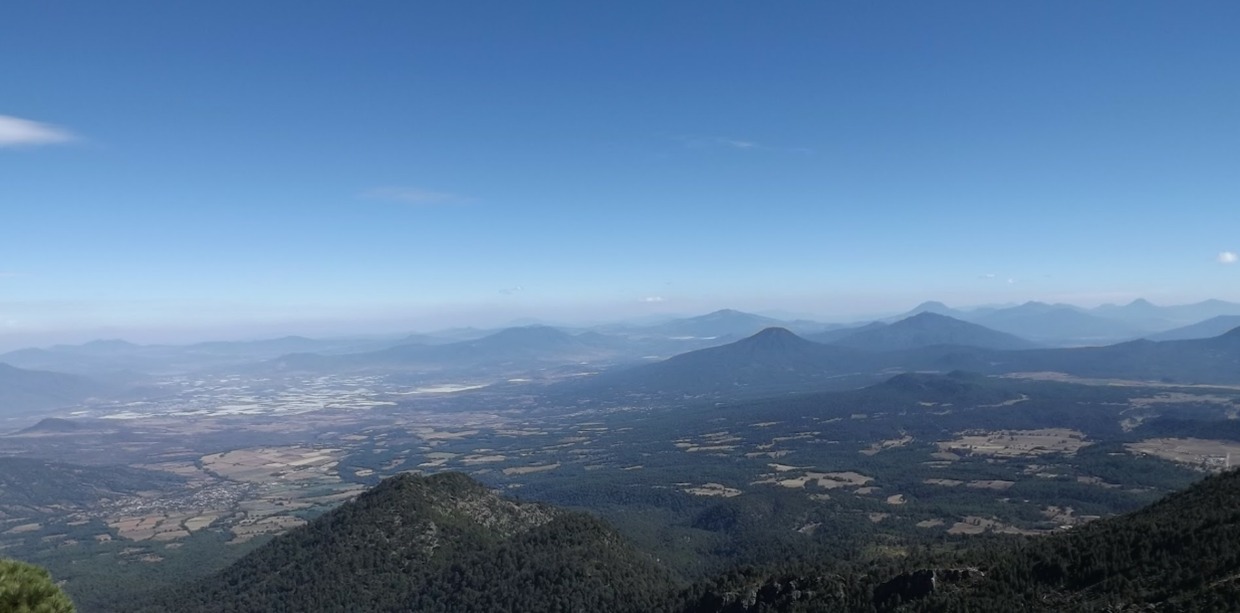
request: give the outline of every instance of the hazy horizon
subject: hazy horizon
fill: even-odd
[[[880,309],[868,312],[834,314],[776,308],[739,308],[734,305],[703,306],[696,310],[673,311],[668,307],[637,313],[615,311],[612,317],[602,316],[607,310],[549,311],[542,314],[526,313],[509,316],[484,311],[402,318],[393,316],[348,320],[301,320],[294,318],[265,322],[246,322],[215,326],[174,328],[148,327],[110,327],[36,331],[0,336],[0,352],[61,344],[73,345],[102,340],[122,340],[139,344],[189,344],[201,342],[266,340],[288,336],[302,336],[314,338],[387,338],[410,334],[429,334],[467,328],[490,330],[529,325],[546,325],[556,327],[587,328],[617,324],[640,324],[696,317],[722,310],[733,310],[790,322],[799,319],[826,324],[858,324],[905,314],[927,302],[939,302],[950,308],[963,311],[992,308],[1008,308],[1031,302],[1068,305],[1085,309],[1108,305],[1124,305],[1133,301],[1076,304],[1057,301],[1028,300],[1022,302],[955,304],[929,298],[894,309]],[[1177,306],[1219,299],[1207,298],[1184,303],[1153,303],[1160,307]]]

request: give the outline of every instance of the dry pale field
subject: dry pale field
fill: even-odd
[[[965,534],[972,535],[990,532],[1005,534],[1034,535],[1045,534],[1043,531],[1025,530],[1004,524],[994,519],[977,516],[967,516],[960,521],[955,522],[946,532],[950,534]],[[934,525],[927,522],[917,524],[922,527],[930,527]]]
[[[1073,454],[1082,447],[1089,445],[1083,433],[1074,430],[1057,428],[1031,430],[967,431],[959,433],[956,440],[937,442],[940,451],[969,455],[974,454],[1004,457],[1034,456],[1053,453]]]
[[[1156,438],[1128,444],[1125,448],[1134,453],[1152,455],[1160,458],[1201,468],[1205,470],[1220,471],[1230,467],[1233,458],[1240,462],[1240,443],[1231,441],[1190,438]]]
[[[707,483],[700,486],[689,487],[682,489],[687,493],[700,496],[729,497],[740,495],[743,492],[739,489],[727,487],[721,484],[715,483]]]
[[[335,470],[344,452],[337,449],[302,446],[242,448],[203,456],[195,463],[168,462],[144,466],[173,473],[189,478],[186,490],[177,498],[167,499],[153,493],[116,507],[103,518],[118,539],[134,541],[176,541],[208,527],[223,527],[232,533],[234,542],[241,542],[259,535],[279,533],[306,522],[293,513],[321,505],[333,505],[356,496],[365,486],[342,482]]]
[[[502,472],[506,475],[519,475],[536,473],[554,470],[560,467],[560,463],[555,463],[551,464],[539,465],[532,466],[514,467],[504,468]]]
[[[342,450],[293,446],[289,447],[263,447],[237,450],[204,456],[200,460],[204,470],[230,480],[265,484],[275,480],[291,481],[304,480],[334,479],[333,470],[343,454]]]
[[[884,450],[894,448],[905,446],[914,441],[913,436],[905,435],[900,438],[884,440],[873,443],[866,449],[859,452],[865,455],[874,455]]]
[[[753,484],[776,484],[784,487],[802,489],[808,486],[815,486],[825,489],[833,489],[849,487],[863,487],[874,478],[854,472],[822,472],[806,471],[799,475],[794,475],[799,469],[784,465],[771,465],[778,472],[778,477],[775,473],[764,475],[763,479],[757,480]]]

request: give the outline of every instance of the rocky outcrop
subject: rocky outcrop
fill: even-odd
[[[888,610],[902,603],[926,598],[948,586],[970,582],[984,577],[984,573],[976,568],[958,568],[956,569],[924,569],[899,575],[880,585],[874,591],[874,605],[880,611]]]

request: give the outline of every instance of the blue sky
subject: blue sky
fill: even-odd
[[[577,322],[663,312],[694,313],[723,307],[792,311],[834,318],[908,308],[927,298],[959,305],[1038,300],[1094,304],[1145,297],[1161,304],[1240,296],[1240,227],[1240,2],[1212,2],[444,2],[49,2],[17,0],[0,9],[0,345],[109,333],[219,337],[494,324],[522,316]]]

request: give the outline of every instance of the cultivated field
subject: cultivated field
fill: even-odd
[[[942,451],[965,454],[989,455],[999,457],[1009,457],[1032,456],[1055,453],[1072,454],[1090,443],[1085,441],[1085,435],[1078,431],[1059,428],[1044,428],[1046,429],[1026,430],[969,431],[960,433],[957,439],[937,443]]]
[[[1155,438],[1125,445],[1127,449],[1133,453],[1146,454],[1205,470],[1220,471],[1231,467],[1232,458],[1240,459],[1240,443],[1229,441],[1189,438]]]

